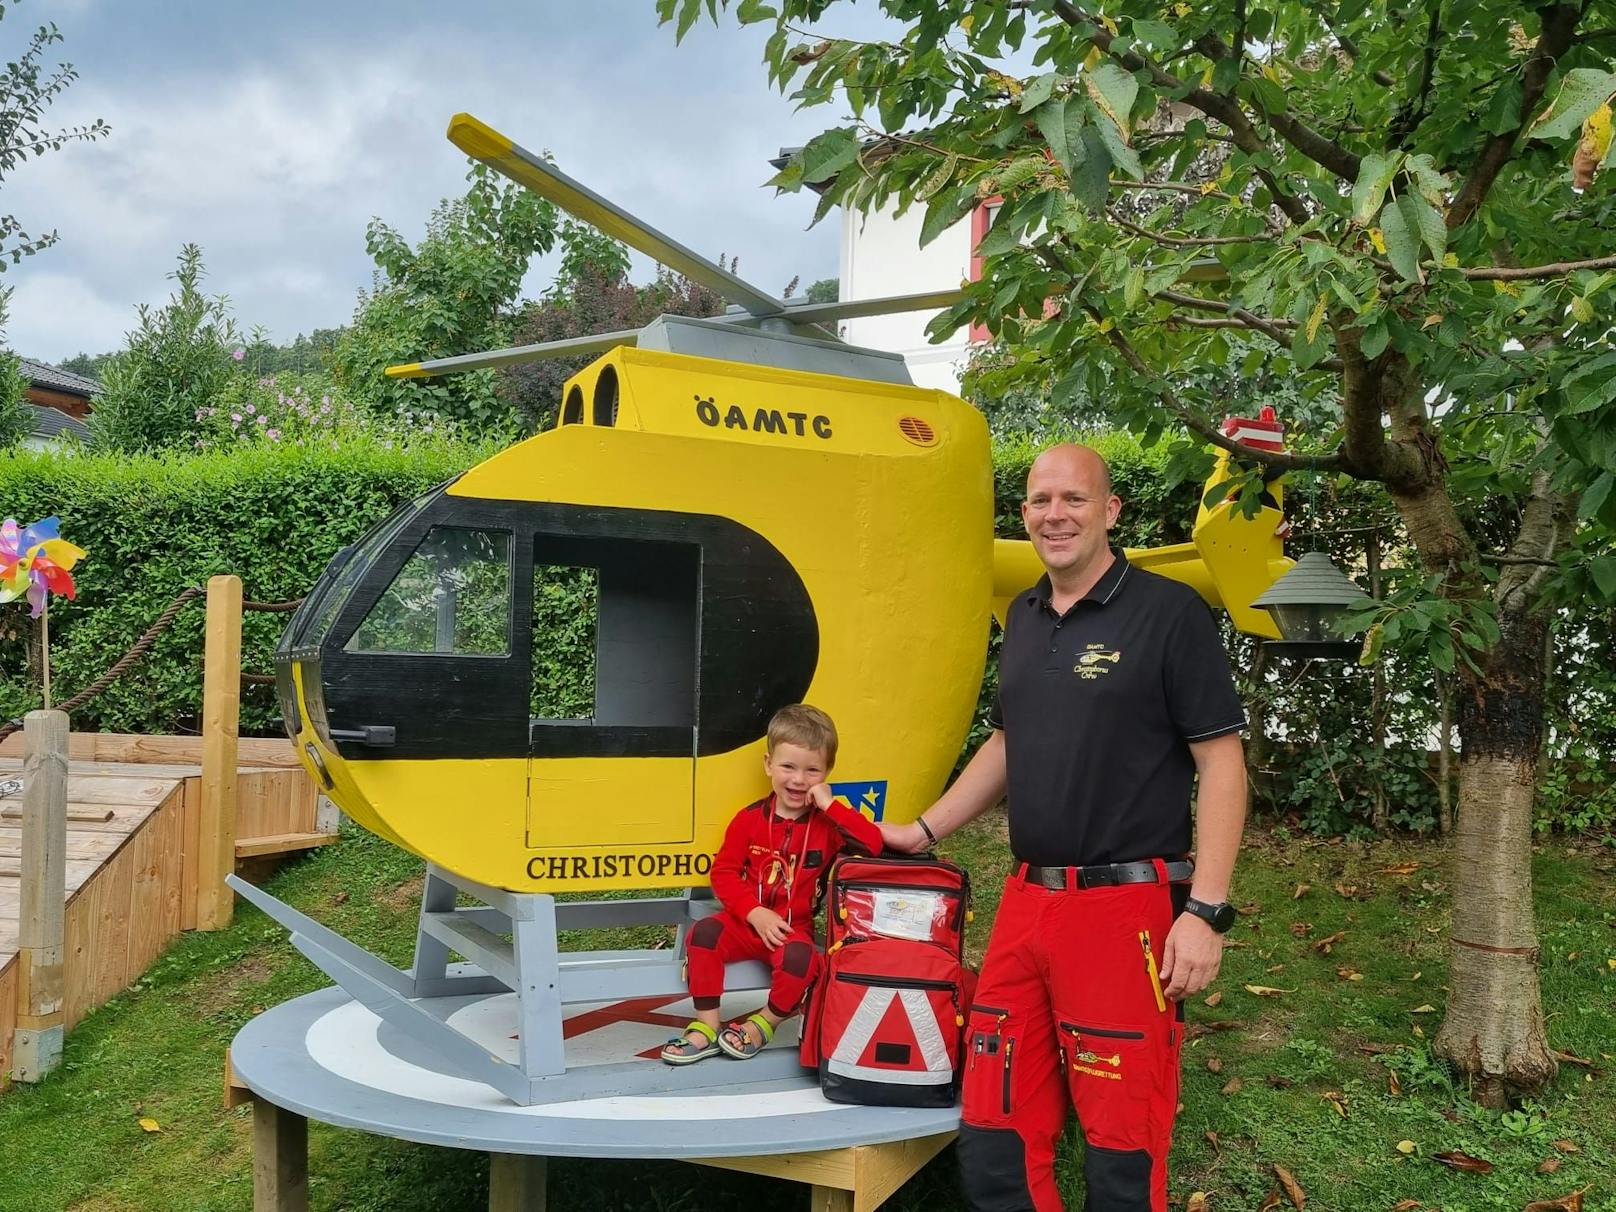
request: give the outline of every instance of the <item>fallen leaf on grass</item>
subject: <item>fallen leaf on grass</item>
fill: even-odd
[[[1551,1157],[1540,1163],[1536,1168],[1536,1172],[1542,1174],[1553,1173],[1557,1171],[1563,1163],[1561,1158],[1555,1157]]]
[[[1222,992],[1220,991],[1211,994],[1203,1000],[1203,1004],[1209,1007],[1215,1007],[1221,1003],[1223,996]]]
[[[142,1117],[137,1121],[139,1126],[147,1133],[158,1133],[162,1130],[159,1124],[155,1119],[147,1117]]]
[[[1405,1155],[1411,1155],[1416,1151],[1417,1147],[1413,1141],[1405,1139],[1397,1143],[1396,1147],[1397,1151]]]
[[[1422,1028],[1416,1023],[1412,1028],[1412,1033],[1419,1038],[1425,1038],[1425,1034]]]
[[[349,900],[350,894],[347,890],[339,890],[333,897],[333,904],[339,906],[345,904]]]
[[[1285,1167],[1275,1164],[1273,1168],[1277,1177],[1294,1208],[1301,1212],[1306,1208],[1306,1195],[1300,1185],[1294,1177]]]
[[[1253,995],[1271,997],[1296,992],[1294,988],[1287,989],[1260,985],[1248,984],[1243,986],[1245,990]]]
[[[1432,1159],[1447,1167],[1461,1171],[1486,1175],[1491,1173],[1495,1167],[1490,1161],[1472,1156],[1460,1151],[1447,1151],[1431,1155]]]
[[[1257,1212],[1272,1212],[1273,1209],[1278,1208],[1283,1201],[1280,1190],[1276,1187],[1271,1189],[1259,1207]]]
[[[1317,940],[1310,944],[1312,949],[1323,954],[1330,954],[1332,947],[1346,937],[1347,931],[1340,931]]]
[[[1413,1209],[1424,1207],[1420,1201],[1411,1199],[1404,1199],[1393,1205],[1392,1212],[1409,1212]]]
[[[1534,1201],[1525,1206],[1524,1212],[1582,1212],[1582,1197],[1586,1188],[1571,1192],[1566,1195],[1552,1200]]]
[[[1237,912],[1243,916],[1248,916],[1257,914],[1261,912],[1261,907],[1259,903],[1255,902],[1249,902],[1238,907]]]
[[[1410,1013],[1417,1014],[1421,1014],[1434,1013],[1436,1009],[1432,1004],[1423,1004],[1413,1009]]]
[[[1219,1021],[1197,1022],[1188,1024],[1185,1029],[1184,1038],[1186,1042],[1193,1040],[1205,1034],[1231,1030],[1243,1029],[1247,1024],[1234,1020],[1223,1020]]]
[[[1567,1154],[1580,1152],[1580,1148],[1572,1141],[1568,1139],[1561,1139],[1553,1141],[1551,1146],[1563,1153]]]
[[[1236,1076],[1229,1080],[1222,1088],[1221,1093],[1226,1096],[1232,1095],[1238,1092],[1243,1086],[1243,1078]]]
[[[1313,927],[1311,923],[1300,921],[1291,923],[1289,928],[1291,933],[1298,938],[1302,938],[1311,932]]]
[[[1283,971],[1286,966],[1284,963],[1279,963],[1265,968],[1265,974],[1271,974]]]
[[[1293,900],[1299,899],[1311,890],[1311,885],[1307,883],[1298,883],[1293,894]]]
[[[1419,862],[1406,862],[1381,869],[1383,873],[1399,875],[1408,875],[1420,869],[1421,865]]]
[[[1198,1191],[1191,1193],[1186,1204],[1185,1212],[1208,1212],[1208,1198],[1205,1192]]]
[[[1322,1096],[1336,1111],[1344,1119],[1349,1117],[1345,1098],[1339,1091],[1326,1091]]]
[[[1349,885],[1339,882],[1334,886],[1338,894],[1347,899],[1355,899],[1359,894],[1361,889],[1356,885]]]
[[[1400,1079],[1395,1071],[1388,1071],[1388,1091],[1393,1096],[1401,1096],[1402,1090]]]
[[[1394,1051],[1401,1045],[1395,1045],[1372,1042],[1367,1042],[1357,1046],[1356,1051],[1364,1055],[1379,1056]]]
[[[1206,1060],[1206,1068],[1213,1073],[1220,1073],[1223,1068],[1223,1061],[1215,1056]]]
[[[1203,1133],[1205,1138],[1213,1148],[1215,1153],[1221,1155],[1221,1147],[1219,1134],[1216,1131],[1208,1130]]]
[[[1349,981],[1361,981],[1365,979],[1364,975],[1351,967],[1341,967],[1337,969],[1338,978]]]
[[[1265,1083],[1269,1088],[1276,1089],[1285,1089],[1290,1087],[1294,1084],[1291,1079],[1275,1074],[1268,1074],[1265,1078]]]

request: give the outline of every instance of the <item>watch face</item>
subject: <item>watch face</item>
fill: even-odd
[[[1237,909],[1230,903],[1224,902],[1213,907],[1211,923],[1215,930],[1221,933],[1226,932],[1233,926],[1237,917]]]

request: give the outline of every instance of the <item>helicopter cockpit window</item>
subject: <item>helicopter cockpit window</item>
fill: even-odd
[[[532,653],[533,671],[530,696],[530,717],[535,720],[585,720],[594,717],[596,689],[596,652],[599,600],[599,570],[593,567],[537,564],[534,569],[533,588]]]
[[[511,578],[511,533],[501,531],[441,526],[430,529],[346,645],[348,651],[389,653],[503,656],[510,652]]]
[[[428,502],[439,494],[440,488],[434,489],[397,507],[389,517],[351,548],[336,569],[328,569],[310,596],[294,617],[288,631],[294,635],[293,644],[317,643],[326,636],[354,587],[368,570],[377,555]]]

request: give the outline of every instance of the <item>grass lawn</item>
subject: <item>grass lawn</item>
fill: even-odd
[[[1616,853],[1554,839],[1542,845],[1535,862],[1544,997],[1553,1047],[1590,1063],[1566,1065],[1544,1100],[1502,1114],[1477,1107],[1431,1058],[1427,1042],[1441,1020],[1445,966],[1443,932],[1452,885],[1440,846],[1429,842],[1321,843],[1255,830],[1236,878],[1242,910],[1211,1005],[1193,1000],[1172,1172],[1173,1207],[1182,1208],[1192,1191],[1207,1191],[1212,1212],[1270,1208],[1279,1165],[1295,1177],[1310,1209],[1409,1209],[1512,1212],[1583,1189],[1584,1212],[1616,1212],[1616,1006]],[[223,1051],[241,1024],[265,1007],[328,983],[263,915],[243,904],[230,931],[182,937],[134,988],[91,1016],[68,1036],[64,1068],[39,1088],[16,1088],[0,1097],[0,1211],[250,1209],[250,1108],[222,1109]],[[449,1212],[485,1207],[486,1159],[311,1125],[311,1197],[314,1208]],[[269,890],[395,962],[407,964],[415,926],[420,864],[379,839],[356,832],[276,875]],[[551,1163],[551,1207],[559,1212],[734,1212],[805,1207],[805,1187],[674,1163],[557,1160]],[[979,959],[1007,862],[1001,818],[994,814],[948,841],[944,851],[974,871],[978,909],[971,939]],[[961,1206],[947,1152],[885,1205],[895,1212],[947,1212]],[[1076,1136],[1062,1159],[1068,1207],[1082,1207]],[[1455,1150],[1493,1163],[1489,1174],[1453,1171],[1433,1158]]]

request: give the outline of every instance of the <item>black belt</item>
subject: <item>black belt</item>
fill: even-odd
[[[1074,887],[1083,889],[1131,884],[1160,882],[1156,864],[1150,861],[1131,862],[1077,867],[1047,867],[1025,864],[1019,868],[1020,877],[1027,883],[1058,890]],[[1189,882],[1193,874],[1194,863],[1188,859],[1165,861],[1168,882],[1175,883]]]

